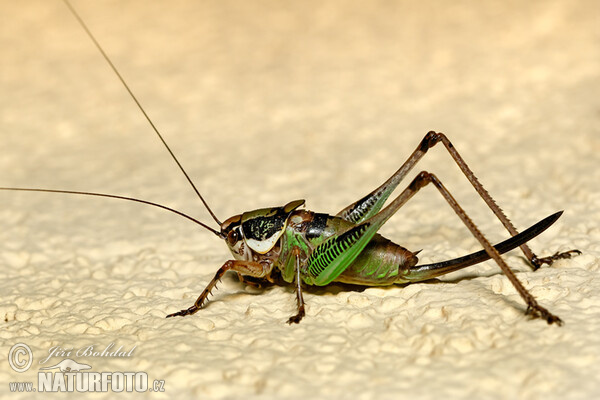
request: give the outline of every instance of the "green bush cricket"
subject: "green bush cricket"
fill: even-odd
[[[110,194],[62,190],[2,187],[0,190],[11,190],[77,194],[129,200],[162,208],[191,220],[225,241],[234,257],[222,266],[192,306],[166,316],[169,317],[191,315],[201,309],[218,282],[227,271],[237,272],[241,280],[250,284],[271,283],[293,284],[296,289],[297,313],[288,319],[288,323],[298,323],[305,315],[302,287],[306,285],[324,286],[334,282],[366,286],[382,286],[423,281],[491,259],[497,263],[527,305],[527,315],[561,325],[561,319],[540,305],[516,277],[500,255],[518,246],[534,269],[562,258],[568,258],[581,252],[572,250],[547,257],[537,257],[526,243],[552,225],[563,212],[555,213],[520,233],[483,187],[449,140],[444,134],[431,131],[427,133],[410,156],[390,178],[370,193],[333,215],[300,209],[305,200],[297,200],[280,207],[267,208],[246,212],[229,218],[222,223],[214,214],[182,166],[104,51],[71,5],[65,0],[68,6],[134,100],[184,175],[219,227],[215,229],[202,222],[179,211],[150,201]],[[418,265],[417,252],[411,252],[377,233],[393,214],[423,187],[431,182],[484,249],[463,257],[431,264]],[[423,170],[385,207],[387,200],[427,151],[441,142],[473,187],[512,236],[493,247],[437,177]]]

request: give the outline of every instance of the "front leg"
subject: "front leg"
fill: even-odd
[[[271,269],[272,268],[268,265],[250,261],[229,260],[218,270],[214,277],[201,294],[192,306],[187,309],[182,310],[178,312],[167,315],[166,318],[177,316],[182,316],[191,315],[197,312],[204,304],[211,292],[216,286],[218,282],[228,270],[232,270],[242,274],[251,276],[253,277],[262,278],[268,275]]]

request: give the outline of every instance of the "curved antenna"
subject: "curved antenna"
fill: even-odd
[[[194,222],[210,231],[222,239],[226,238],[222,233],[212,228],[192,217],[184,213],[166,206],[156,203],[140,199],[130,197],[108,194],[91,192],[60,190],[48,189],[26,188],[0,187],[0,190],[13,191],[45,192],[50,193],[72,194],[93,196],[102,197],[125,200],[141,203],[157,207],[174,213]]]
[[[190,184],[212,217],[219,226],[222,224],[213,212],[196,187],[189,176],[164,139],[142,106],[112,62],[82,19],[69,2],[68,0],[63,0],[66,5],[95,45],[123,85],[142,113],[149,123],[156,134],[159,138]]]

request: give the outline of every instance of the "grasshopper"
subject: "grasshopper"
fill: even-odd
[[[47,189],[4,187],[0,190],[12,190],[87,195],[133,201],[161,208],[187,218],[213,233],[225,242],[234,257],[223,264],[192,306],[166,316],[170,317],[193,315],[205,305],[211,292],[227,271],[236,272],[242,281],[249,284],[276,283],[294,284],[296,293],[297,313],[289,318],[288,323],[298,323],[305,315],[305,303],[303,299],[303,285],[324,286],[334,282],[366,286],[381,286],[424,281],[491,259],[496,262],[527,305],[526,314],[561,326],[562,320],[539,304],[518,279],[500,255],[519,246],[534,270],[543,265],[578,254],[578,250],[559,252],[547,257],[537,257],[526,243],[552,225],[561,215],[562,211],[549,216],[520,233],[481,184],[450,141],[444,134],[432,131],[427,133],[410,156],[390,178],[370,193],[333,215],[301,209],[306,200],[296,200],[280,207],[265,208],[238,214],[221,222],[212,211],[127,84],[86,25],[68,1],[63,0],[91,39],[137,105],[216,223],[220,227],[216,229],[175,209],[142,199],[102,193]],[[381,236],[378,231],[398,210],[422,188],[429,184],[434,186],[481,245],[483,250],[448,261],[419,265],[417,254]],[[385,204],[401,182],[428,151],[441,142],[467,179],[510,234],[510,238],[494,246],[489,242],[438,178],[430,172],[422,171],[384,208]]]

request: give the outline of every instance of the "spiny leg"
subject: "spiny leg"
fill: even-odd
[[[257,262],[234,260],[229,260],[218,270],[214,277],[201,294],[192,306],[187,309],[182,310],[178,312],[167,315],[166,318],[177,316],[183,316],[195,314],[200,309],[201,309],[211,292],[216,286],[216,285],[228,270],[232,270],[237,272],[255,277],[263,277],[267,275],[270,270],[269,266]]]
[[[516,228],[489,194],[483,187],[449,140],[444,134],[430,131],[425,136],[417,148],[399,169],[385,182],[371,193],[339,212],[338,216],[355,223],[359,223],[373,216],[380,210],[387,199],[404,178],[429,149],[441,141],[461,170],[480,196],[513,237],[518,234]],[[558,252],[551,256],[541,258],[535,255],[526,243],[519,246],[535,270],[544,264],[550,264],[557,259],[569,258],[573,255],[580,254],[580,250],[572,250],[560,253]]]
[[[296,246],[292,251],[295,258],[296,276],[296,295],[298,310],[297,314],[293,316],[288,319],[288,324],[299,323],[301,319],[305,316],[305,303],[303,299],[300,274],[300,249]]]
[[[441,141],[464,174],[480,196],[513,237],[518,234],[517,230],[509,219],[487,191],[483,187],[474,174],[470,169],[449,140],[445,135],[441,133],[429,132],[426,137],[430,135],[431,146],[435,145],[437,142]],[[526,257],[532,265],[534,270],[538,269],[541,265],[546,264],[550,265],[553,261],[564,258],[569,258],[575,254],[581,254],[580,250],[571,250],[560,253],[558,252],[551,256],[540,258],[534,254],[527,244],[520,245],[520,247]]]
[[[412,169],[417,162],[424,156],[429,147],[423,145],[426,137],[421,144],[409,157],[397,171],[386,181],[380,186],[362,198],[346,207],[335,215],[356,224],[360,223],[370,218],[379,212],[389,197],[399,184]]]
[[[562,321],[559,317],[551,313],[546,309],[540,306],[535,299],[522,284],[508,266],[499,253],[484,236],[466,213],[436,176],[427,172],[423,171],[414,179],[406,190],[412,195],[429,183],[433,183],[442,195],[473,235],[480,243],[486,252],[500,267],[527,305],[527,309],[526,314],[536,318],[541,318],[546,320],[550,324],[554,323],[561,325]],[[385,208],[382,212],[386,211]]]

